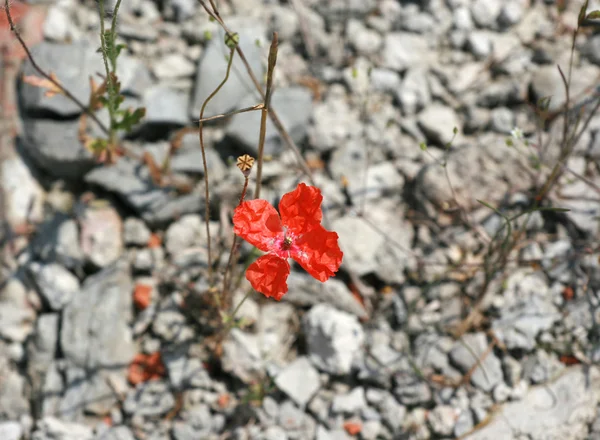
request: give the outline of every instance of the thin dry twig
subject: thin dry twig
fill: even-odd
[[[278,36],[277,32],[273,32],[273,36],[269,51],[266,90],[263,104],[261,112],[261,118],[258,151],[257,174],[256,181],[255,198],[259,198],[260,194],[262,178],[262,170],[264,154],[264,148],[266,133],[266,125],[268,114],[270,107],[270,102],[272,94],[272,89],[274,70],[276,64],[278,48]]]
[[[210,210],[209,187],[208,167],[204,143],[203,126],[203,117],[206,107],[211,99],[217,94],[227,81],[229,77],[233,60],[235,49],[232,47],[229,54],[227,67],[225,77],[217,87],[204,101],[201,108],[199,118],[199,138],[202,155],[204,175],[205,191],[205,221],[207,237],[208,269],[208,282],[211,287],[213,283],[212,250],[211,247],[210,222]]]
[[[40,67],[35,60],[28,47],[14,23],[10,10],[10,5],[9,0],[5,0],[5,11],[11,31],[16,37],[27,56],[33,68],[42,76],[49,81],[55,86],[68,98],[73,102],[98,125],[103,132],[108,135],[110,131],[97,117],[94,112],[85,105],[77,98],[57,81],[53,78]]]

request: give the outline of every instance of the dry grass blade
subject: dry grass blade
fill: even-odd
[[[266,90],[264,97],[264,101],[261,112],[261,119],[258,152],[257,172],[256,183],[255,198],[259,198],[260,194],[262,177],[262,168],[264,156],[264,146],[266,134],[266,124],[270,105],[270,101],[272,94],[272,89],[274,70],[276,64],[278,48],[278,34],[274,32],[269,52],[268,63]]]

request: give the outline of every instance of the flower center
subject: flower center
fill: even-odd
[[[293,239],[291,237],[287,236],[285,236],[283,241],[282,244],[282,249],[285,250],[289,250],[291,247],[293,243]]]

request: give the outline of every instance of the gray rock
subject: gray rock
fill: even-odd
[[[363,387],[357,387],[345,394],[339,394],[334,397],[331,408],[332,413],[337,414],[357,414],[368,406],[365,397],[365,391]]]
[[[451,436],[454,430],[457,414],[457,410],[451,406],[445,405],[438,405],[428,414],[428,423],[433,433],[442,436]]]
[[[47,262],[56,262],[61,264],[68,268],[80,268],[84,263],[84,256],[80,246],[79,229],[77,223],[68,217],[59,214],[53,216],[51,219],[41,225],[38,230],[38,234],[34,238],[31,246],[35,255]]]
[[[192,440],[202,438],[208,438],[209,434],[213,431],[213,419],[209,407],[203,403],[192,407],[182,413],[182,420],[175,421],[172,432],[175,440]]]
[[[600,387],[600,375],[595,367],[590,370],[577,367],[570,368],[555,381],[546,385],[529,389],[523,400],[505,404],[496,416],[485,426],[465,438],[465,440],[517,439],[513,433],[518,432],[532,440],[555,439],[583,440],[588,438],[588,424],[592,422],[596,415],[596,404]],[[560,396],[557,403],[552,396]]]
[[[436,333],[422,333],[415,339],[415,361],[419,368],[425,371],[434,371],[439,372],[448,378],[459,380],[463,376],[450,364],[448,356],[449,351],[453,348],[454,342],[451,338],[440,335]]]
[[[497,337],[510,349],[532,350],[536,345],[536,338],[540,332],[550,329],[556,321],[560,319],[560,315],[548,297],[548,288],[547,283],[540,275],[529,273],[525,271],[517,271],[507,281],[507,288],[503,295],[504,301],[500,311],[500,318],[492,322],[492,327]]]
[[[306,357],[300,357],[282,369],[275,378],[275,383],[279,389],[288,395],[299,407],[304,407],[310,400],[320,387],[320,380],[318,372]]]
[[[43,32],[45,40],[60,42],[77,39],[80,33],[72,19],[72,13],[67,5],[55,4],[48,9],[45,21],[43,27]]]
[[[377,32],[368,28],[360,21],[350,19],[347,24],[346,31],[348,40],[359,55],[366,55],[366,56],[374,54],[379,50],[382,44],[382,36]]]
[[[112,376],[109,369],[103,370],[94,370],[88,374],[83,368],[68,366],[64,372],[66,385],[65,390],[58,404],[56,415],[62,419],[72,422],[78,422],[84,420],[83,414],[94,414],[100,416],[108,413],[118,401],[118,397],[109,383],[109,381],[117,385],[117,389],[125,389],[126,385],[123,376],[119,376],[113,373]],[[113,371],[120,371],[122,375],[124,371],[123,365],[118,365],[112,364]]]
[[[321,370],[329,373],[342,375],[350,372],[353,359],[361,348],[364,341],[364,332],[356,317],[336,309],[326,304],[317,304],[304,316],[303,325],[307,340],[308,354],[311,361]]]
[[[454,431],[453,433],[455,437],[459,437],[465,435],[473,429],[474,425],[473,415],[469,409],[463,409],[460,414],[456,420],[454,427]]]
[[[3,372],[3,385],[0,389],[0,416],[4,420],[22,420],[30,414],[30,403],[28,395],[26,378],[13,367],[9,358],[9,347],[4,343],[0,343],[0,367]]]
[[[597,35],[588,38],[582,49],[582,55],[590,61],[595,64],[600,64],[600,37]]]
[[[129,427],[125,426],[113,426],[102,432],[97,434],[94,438],[94,440],[135,440],[134,434]]]
[[[463,373],[467,373],[476,365],[478,365],[473,372],[471,376],[471,382],[476,386],[486,391],[490,391],[499,383],[503,381],[503,373],[500,361],[493,352],[489,352],[485,358],[481,359],[482,355],[487,352],[488,343],[484,333],[465,334],[461,341],[457,341],[454,347],[449,353],[451,361],[458,366]]]
[[[468,34],[466,42],[467,47],[475,57],[476,59],[481,60],[486,59],[492,52],[493,47],[492,42],[488,33],[484,31],[473,31]]]
[[[369,217],[369,223],[358,217],[344,216],[332,222],[332,229],[338,233],[340,246],[344,254],[344,262],[359,276],[374,272],[382,279],[389,283],[401,283],[405,281],[404,269],[413,267],[414,263],[413,256],[406,252],[411,247],[414,231],[407,225],[393,198],[375,205],[369,205],[368,209]],[[377,229],[372,226],[377,224]]]
[[[292,272],[288,278],[289,291],[283,298],[284,301],[300,306],[305,306],[326,303],[330,304],[343,311],[347,312],[360,318],[366,318],[367,314],[365,308],[353,297],[351,292],[345,283],[334,278],[329,279],[326,283],[322,283],[308,275]]]
[[[52,375],[50,367],[55,356],[58,347],[60,315],[56,313],[40,315],[36,322],[36,329],[33,338],[31,338],[27,346],[27,371],[34,395],[42,394],[42,388],[46,379]],[[41,410],[40,406],[44,399],[41,397],[34,399],[35,410]]]
[[[68,304],[79,289],[80,285],[79,280],[69,271],[59,264],[55,263],[41,264],[33,262],[28,268],[38,289],[40,294],[48,304],[52,310],[58,311]]]
[[[182,54],[178,53],[170,53],[155,61],[152,67],[155,74],[159,80],[179,78],[184,77],[188,77],[195,73],[196,68],[194,64]]]
[[[520,1],[516,0],[506,2],[503,6],[498,17],[498,23],[503,27],[509,27],[519,23],[520,22],[524,12],[523,9],[523,5]]]
[[[223,355],[221,360],[224,371],[230,372],[244,382],[248,383],[264,374],[264,357],[261,348],[261,342],[257,335],[246,333],[239,329],[233,328],[228,337],[223,344]]]
[[[478,205],[475,199],[483,200],[494,206],[504,197],[509,186],[513,192],[519,188],[527,188],[530,181],[530,174],[526,172],[528,165],[516,150],[506,147],[502,138],[485,134],[476,145],[471,145],[451,151],[448,155],[445,169],[436,163],[424,166],[417,179],[417,192],[424,192],[420,200],[429,200],[436,206],[444,206],[454,200],[452,192],[448,187],[445,172],[447,171],[457,198],[467,205],[472,206]]]
[[[406,408],[402,405],[388,392],[384,391],[380,399],[374,404],[379,409],[384,422],[391,430],[393,434],[397,434],[401,431],[406,413]],[[369,394],[367,391],[367,398],[369,401]]]
[[[225,77],[229,50],[224,43],[225,33],[219,28],[207,46],[199,62],[194,95],[191,108],[191,118],[198,120],[203,102],[217,87]],[[208,103],[204,113],[204,117],[225,113],[238,107],[239,103],[244,97],[254,94],[258,103],[259,99],[254,87],[239,56],[235,53],[230,75],[225,84],[215,96]],[[265,31],[260,25],[248,24],[235,30],[239,33],[239,43],[253,71],[257,78],[262,78],[264,70],[262,62],[263,50],[256,45],[256,39],[262,40]]]
[[[172,344],[176,343],[178,344],[189,343],[193,337],[193,330],[188,323],[186,318],[179,306],[179,301],[176,297],[172,296],[162,301],[152,323],[152,329],[155,334],[165,341]]]
[[[394,93],[400,88],[401,84],[401,79],[397,72],[387,69],[375,67],[371,70],[370,79],[371,85],[374,91],[380,91],[388,93]]]
[[[3,160],[0,166],[0,182],[3,189],[3,205],[4,219],[13,227],[24,224],[25,222],[40,223],[43,219],[43,208],[46,195],[42,187],[33,176],[31,171],[24,160],[19,156]]]
[[[492,110],[490,116],[490,128],[495,131],[499,133],[505,134],[509,134],[514,127],[515,121],[514,115],[512,111],[505,107],[500,107]]]
[[[165,85],[154,85],[145,90],[143,98],[143,105],[146,109],[146,114],[142,121],[143,128],[141,130],[145,133],[149,133],[148,136],[153,137],[159,136],[163,127],[169,128],[183,126],[187,125],[190,121],[187,113],[187,109],[189,104],[189,97],[185,94]]]
[[[31,303],[28,299],[27,289],[20,279],[11,276],[3,285],[0,291],[0,336],[5,339],[16,342],[24,342],[33,331],[36,317],[36,313]]]
[[[432,392],[428,384],[419,377],[411,370],[406,370],[395,374],[394,379],[395,388],[393,390],[394,395],[401,404],[408,406],[421,406],[429,404],[433,397]]]
[[[196,5],[197,3],[192,0],[171,0],[170,3],[173,10],[174,16],[176,22],[181,22],[190,18],[193,16],[196,9]]]
[[[192,173],[200,175],[204,175],[202,159],[202,152],[199,146],[199,138],[197,133],[191,133],[183,136],[180,148],[175,153],[171,158],[170,166],[172,171],[177,172]],[[206,145],[205,148],[207,167],[209,171],[209,178],[211,182],[220,182],[224,180],[227,172],[227,167],[216,150]]]
[[[269,33],[278,32],[279,41],[288,41],[294,39],[300,28],[300,21],[299,16],[303,16],[301,11],[297,13],[294,9],[287,6],[282,6],[275,4],[268,9],[270,16],[270,26]]]
[[[123,410],[128,414],[144,417],[155,417],[164,415],[170,411],[175,405],[175,400],[165,381],[155,380],[138,384],[136,388],[128,393],[123,404]]]
[[[349,104],[345,89],[341,86],[333,86],[329,89],[326,98],[321,102],[314,105],[313,124],[309,131],[310,141],[311,145],[319,151],[327,151],[338,147],[346,142],[350,138],[357,136],[362,130],[362,126],[359,120],[359,112]]]
[[[46,119],[32,119],[26,116],[23,120],[23,135],[21,144],[26,155],[33,160],[35,164],[54,177],[70,179],[77,179],[93,168],[95,161],[90,151],[81,144],[78,133],[79,127],[79,121],[62,121]],[[95,124],[89,123],[92,130],[92,136],[101,136],[102,134]]]
[[[66,422],[54,417],[44,417],[43,419],[37,422],[37,428],[32,435],[32,440],[46,440],[50,439],[69,440],[93,440],[93,430],[89,427],[82,424]]]
[[[408,68],[405,74],[400,88],[397,92],[396,96],[405,114],[413,114],[421,110],[431,102],[431,95],[428,77],[428,72],[425,68]]]
[[[287,400],[281,404],[277,422],[277,425],[283,428],[290,437],[294,437],[313,438],[316,426],[315,421],[306,413],[293,404],[291,401]]]
[[[430,14],[421,10],[418,4],[405,4],[402,13],[402,20],[400,24],[401,29],[404,30],[420,34],[424,34],[430,32],[435,26],[441,24],[436,22],[435,18]]]
[[[167,346],[161,353],[162,360],[167,370],[171,385],[174,389],[207,388],[211,385],[211,380],[204,366],[199,358],[188,356],[188,344],[181,344],[173,347]]]
[[[80,216],[81,242],[81,247],[84,255],[89,262],[98,267],[105,267],[117,261],[123,252],[122,220],[116,210],[110,206],[95,207],[90,205],[84,209]]]
[[[460,134],[461,128],[461,123],[455,111],[448,107],[441,104],[433,103],[418,114],[418,122],[420,127],[430,140],[431,142],[444,145],[451,141],[454,136],[454,129],[456,128]]]
[[[42,374],[41,378],[43,381],[41,391],[38,387],[38,383],[35,376],[32,377],[32,384],[34,387],[34,391],[38,392],[39,400],[35,404],[39,405],[37,409],[41,409],[40,413],[42,417],[51,416],[56,416],[59,412],[61,401],[65,392],[65,385],[63,377],[62,368],[58,365],[63,363],[53,359],[50,363],[46,364],[47,368]]]
[[[600,230],[600,223],[598,219],[600,215],[600,204],[596,202],[589,200],[589,184],[580,180],[575,180],[574,182],[563,185],[560,191],[560,195],[555,197],[562,208],[569,209],[565,214],[577,227],[591,236],[595,236]]]
[[[548,109],[554,111],[560,109],[566,101],[566,93],[561,75],[555,64],[541,66],[532,74],[530,87],[536,100],[543,98],[551,98]],[[581,96],[589,86],[589,82],[584,79],[597,74],[597,66],[589,65],[584,65],[575,69],[571,79],[570,88],[570,96]]]
[[[509,399],[511,397],[512,391],[505,383],[501,382],[494,388],[493,393],[493,398],[496,403],[503,403]]]
[[[416,34],[400,32],[387,33],[384,38],[383,53],[382,51],[383,60],[381,67],[390,69],[401,72],[410,67],[421,66],[427,66],[433,59],[433,53],[428,46],[428,40]]]
[[[63,316],[60,341],[63,353],[66,359],[73,364],[90,369],[123,367],[128,365],[135,353],[130,326],[132,306],[132,283],[127,266],[122,263],[116,263],[87,278],[82,287],[63,311]]]
[[[347,186],[347,191],[351,198],[355,206],[364,206],[366,201],[375,202],[386,196],[396,196],[400,195],[404,186],[404,179],[394,164],[388,161],[372,165],[366,171],[363,166],[362,173],[366,173],[366,177],[362,179],[356,178],[350,180]],[[331,166],[334,177],[338,177],[357,175],[352,172],[352,168],[356,168],[355,164],[345,167],[345,174],[340,165],[347,165],[349,161],[347,156],[341,156],[353,152],[347,148],[342,148],[335,152],[332,158],[333,162],[339,160],[339,163]]]
[[[281,122],[294,141],[298,144],[306,136],[308,125],[312,112],[312,93],[304,87],[289,87],[291,88],[276,89],[272,96],[271,105],[277,112]],[[226,131],[227,135],[239,143],[252,154],[257,155],[260,129],[261,111],[253,111],[238,114],[232,117]],[[264,152],[270,155],[281,153],[285,147],[284,141],[269,117],[267,121],[266,130]],[[249,107],[259,103],[254,95],[248,95],[239,102],[239,108]]]
[[[554,353],[549,353],[544,350],[538,349],[534,354],[525,359],[523,366],[523,377],[529,380],[532,384],[541,384],[552,380],[560,374],[565,367],[558,359],[558,356]]]
[[[453,10],[453,25],[455,29],[465,31],[469,31],[473,29],[473,22],[471,14],[469,8],[465,6],[461,6]]]
[[[85,182],[95,184],[115,193],[134,209],[135,209],[145,222],[152,226],[162,224],[181,215],[192,212],[203,212],[204,200],[200,190],[195,190],[188,194],[176,196],[170,188],[157,187],[151,180],[147,167],[127,157],[123,157],[114,165],[94,169],[85,176]]]
[[[151,232],[150,230],[143,221],[135,217],[129,217],[124,221],[123,230],[123,240],[126,245],[146,246],[151,236]]]
[[[475,0],[471,5],[471,13],[474,21],[479,27],[488,28],[495,27],[496,22],[501,11],[502,3],[498,0]]]
[[[20,440],[23,434],[23,430],[20,423],[13,421],[6,421],[0,423],[0,437],[4,440]]]
[[[83,40],[70,44],[63,44],[43,42],[31,48],[33,58],[43,71],[55,73],[60,83],[66,86],[70,92],[86,106],[90,95],[90,76],[98,83],[102,82],[95,73],[105,72],[101,54],[97,52],[97,43],[91,44]],[[19,91],[20,103],[24,112],[31,115],[58,115],[64,117],[74,116],[80,114],[81,110],[73,101],[62,95],[47,97],[44,89],[23,83]],[[149,85],[151,81],[148,71],[140,61],[122,54],[119,59],[117,75],[121,84],[121,92],[140,96],[142,91]],[[22,70],[24,75],[39,75],[27,59]]]
[[[383,427],[379,420],[366,420],[362,425],[361,433],[360,434],[363,439],[368,440],[374,440],[378,439]]]

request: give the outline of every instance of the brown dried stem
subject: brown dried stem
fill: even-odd
[[[272,93],[272,88],[274,69],[276,64],[278,47],[278,36],[277,32],[273,32],[273,36],[269,52],[266,88],[261,114],[261,119],[259,140],[258,149],[258,155],[256,188],[254,197],[259,199],[260,195],[262,176],[262,169],[264,153],[264,146],[266,134],[266,125]]]
[[[230,49],[230,50],[225,77],[217,87],[205,100],[202,105],[199,117],[199,138],[202,155],[204,175],[205,191],[205,221],[207,237],[208,267],[208,278],[209,286],[212,286],[213,282],[212,251],[211,246],[210,223],[210,210],[209,187],[208,169],[204,144],[203,127],[203,118],[206,107],[210,100],[217,94],[227,81],[229,77],[233,60],[234,52],[234,48]]]

